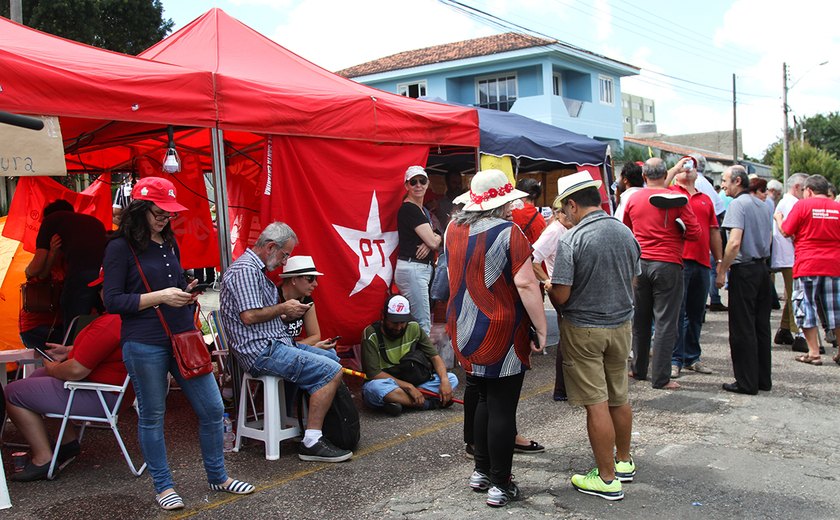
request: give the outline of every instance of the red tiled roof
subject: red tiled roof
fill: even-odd
[[[671,143],[654,139],[631,137],[625,136],[623,140],[636,144],[653,148],[672,153],[687,155],[694,153],[700,153],[708,160],[732,162],[732,155],[724,155],[716,152],[689,147],[681,144]]]
[[[337,71],[336,74],[349,78],[378,73],[480,56],[496,54],[520,49],[544,46],[558,43],[557,40],[546,39],[517,33],[505,33],[490,36],[418,49],[399,53]]]

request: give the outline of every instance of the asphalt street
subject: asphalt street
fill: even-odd
[[[594,464],[587,440],[583,410],[552,400],[555,349],[533,357],[533,369],[526,377],[518,415],[519,431],[547,446],[543,454],[515,456],[513,470],[524,499],[497,510],[485,505],[483,494],[472,492],[467,485],[473,462],[465,457],[462,436],[463,417],[459,405],[445,410],[406,413],[396,419],[373,412],[360,403],[360,383],[347,377],[362,417],[362,442],[352,461],[340,464],[307,463],[297,459],[295,441],[284,442],[280,461],[265,461],[262,443],[248,443],[241,452],[225,455],[229,475],[256,484],[257,493],[242,497],[208,491],[198,448],[195,418],[181,392],[170,393],[166,429],[170,461],[178,491],[188,506],[180,512],[164,513],[156,506],[150,476],[131,477],[109,430],[90,430],[84,437],[81,454],[54,482],[8,483],[13,507],[0,512],[3,519],[187,518],[377,519],[558,518],[690,519],[695,518],[840,519],[840,445],[836,415],[840,405],[840,369],[830,358],[836,351],[829,347],[824,367],[795,363],[789,347],[773,346],[773,390],[754,397],[723,392],[720,384],[731,381],[726,313],[709,313],[703,333],[704,360],[716,373],[708,375],[690,373],[677,380],[684,387],[678,391],[653,390],[648,382],[630,382],[630,395],[634,410],[633,451],[638,470],[634,483],[625,484],[626,499],[615,503],[576,492],[568,482],[572,473],[589,471]],[[130,452],[139,458],[134,411],[125,411],[119,421]],[[21,441],[13,426],[8,426],[5,441]],[[3,457],[8,470],[12,447],[4,446]],[[774,311],[772,321],[775,330],[780,311]]]

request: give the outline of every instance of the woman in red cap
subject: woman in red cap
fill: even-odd
[[[212,373],[188,379],[182,377],[172,352],[171,341],[161,322],[160,314],[174,335],[195,328],[193,304],[197,295],[188,292],[196,282],[187,285],[179,259],[180,254],[170,223],[179,212],[188,209],[177,202],[175,186],[168,180],[149,176],[137,182],[131,194],[132,200],[123,213],[120,226],[106,247],[104,262],[104,300],[108,311],[122,316],[121,336],[123,357],[137,396],[139,418],[138,423],[140,445],[157,493],[156,500],[160,507],[167,510],[184,508],[184,502],[174,490],[174,484],[168,464],[164,436],[165,401],[168,388],[168,374],[175,378],[199,418],[199,440],[210,489],[244,495],[254,491],[254,486],[228,477],[224,467],[223,444],[223,403]],[[139,264],[148,283],[148,291],[138,269]]]

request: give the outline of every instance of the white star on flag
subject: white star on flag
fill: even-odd
[[[354,288],[350,294],[352,296],[370,285],[375,277],[379,276],[388,286],[391,282],[393,273],[393,267],[390,260],[391,255],[398,245],[398,231],[382,232],[379,214],[379,205],[374,191],[372,197],[366,228],[362,231],[337,225],[332,225],[348,246],[359,258],[359,278]]]

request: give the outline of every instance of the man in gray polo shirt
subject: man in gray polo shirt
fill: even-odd
[[[728,208],[722,225],[729,233],[723,259],[717,271],[716,286],[720,288],[724,286],[727,269],[729,272],[729,342],[735,382],[723,384],[723,389],[730,392],[754,395],[760,390],[769,391],[771,387],[771,345],[770,320],[771,308],[769,266],[772,237],[772,209],[761,200],[749,194],[749,181],[746,170],[740,164],[728,168],[723,172],[721,185],[726,194],[734,198]]]
[[[631,346],[631,322],[633,314],[633,278],[641,273],[640,262],[641,249],[629,229],[600,209],[599,181],[594,181],[586,171],[558,179],[558,196],[554,204],[560,207],[574,225],[559,241],[549,295],[554,306],[563,316],[560,333],[564,360],[563,369],[569,403],[586,407],[589,438],[597,467],[585,475],[577,474],[572,477],[572,484],[578,491],[611,500],[621,500],[624,495],[621,482],[631,482],[635,473],[635,466],[630,453],[632,411],[628,401],[628,379],[626,362]]]

